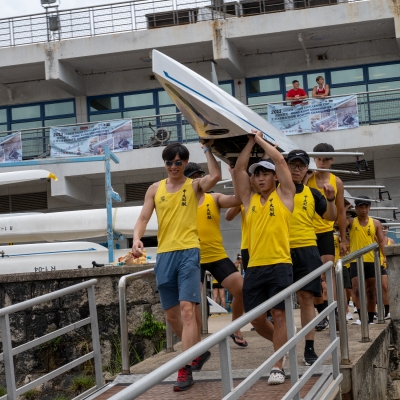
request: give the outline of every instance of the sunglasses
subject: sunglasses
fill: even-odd
[[[183,162],[179,160],[175,160],[177,161],[165,161],[166,166],[172,167],[171,166],[173,165],[178,166],[182,166],[183,164]]]

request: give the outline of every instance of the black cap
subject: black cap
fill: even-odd
[[[290,162],[296,159],[300,159],[304,164],[309,165],[310,159],[309,155],[304,151],[302,150],[293,150],[288,153],[287,158],[288,162]]]
[[[186,166],[184,171],[184,175],[187,177],[191,177],[194,174],[198,172],[203,174],[205,173],[198,164],[193,162],[189,162]]]
[[[367,196],[358,196],[358,199],[355,200],[355,206],[360,206],[365,204],[366,205],[371,205],[371,199]]]

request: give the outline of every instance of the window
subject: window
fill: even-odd
[[[396,78],[400,79],[400,64],[395,64],[385,65],[375,66],[369,67],[368,70],[369,80],[376,80],[389,79]]]
[[[22,106],[12,107],[11,110],[11,116],[12,120],[21,120],[32,119],[36,119],[41,117],[41,114],[40,105],[34,105],[30,106]]]
[[[153,92],[149,92],[147,93],[136,94],[128,95],[124,96],[124,108],[134,108],[146,106],[153,106],[154,104],[154,94]]]
[[[229,82],[219,82],[219,84],[218,86],[223,90],[229,94],[233,96],[234,94],[233,82],[231,81],[227,81]]]
[[[364,80],[364,73],[363,68],[354,68],[350,69],[344,69],[331,71],[331,81],[332,85],[344,84],[348,84],[354,82],[363,82]]]
[[[90,111],[107,111],[117,109],[121,108],[120,107],[119,102],[119,98],[115,96],[107,96],[109,97],[105,97],[91,98],[89,101],[89,105]]]

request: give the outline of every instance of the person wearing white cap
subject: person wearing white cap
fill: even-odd
[[[289,237],[289,220],[293,210],[295,189],[290,172],[284,158],[278,150],[264,140],[261,131],[252,131],[247,144],[238,157],[233,175],[234,193],[242,201],[245,211],[248,228],[248,246],[250,258],[243,285],[243,298],[245,311],[248,312],[291,285],[293,281],[292,262],[290,254]],[[274,325],[263,314],[251,322],[257,332],[263,337],[272,341],[276,351],[287,341],[284,301],[271,308]],[[262,160],[250,166],[249,171],[254,177],[254,181],[260,193],[256,193],[252,188],[247,171],[248,162],[255,143],[260,146],[271,160]],[[268,382],[270,384],[282,384],[285,380],[282,357],[272,368]],[[277,179],[281,185],[276,187]]]

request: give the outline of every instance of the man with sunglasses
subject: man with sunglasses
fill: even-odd
[[[346,218],[343,181],[340,178],[329,172],[330,167],[334,161],[334,157],[313,157],[318,169],[327,171],[316,171],[306,179],[309,180],[305,183],[310,187],[316,189],[324,196],[324,185],[329,184],[333,186],[334,190],[334,196],[326,200],[335,203],[337,211],[337,222],[341,238],[346,238]],[[317,245],[323,263],[330,261],[334,262],[335,258],[335,250],[333,234],[334,232],[334,222],[323,219],[317,212],[314,216],[314,225],[317,238]],[[318,312],[322,312],[328,305],[326,287],[326,279],[325,274],[322,275],[323,285],[323,298],[322,302],[315,301]],[[333,146],[326,143],[320,143],[314,147],[313,152],[334,152]],[[340,242],[340,255],[345,256],[347,249],[347,244],[345,239]],[[316,326],[316,330],[323,330],[327,328],[328,324],[327,317]],[[336,282],[334,270],[332,267],[332,274],[334,285],[334,294],[336,299]]]
[[[308,169],[310,159],[307,153],[302,150],[292,150],[287,157],[287,161],[293,182],[296,188],[296,193],[294,199],[294,209],[290,219],[290,228],[289,232],[290,244],[290,249],[293,267],[293,281],[296,282],[303,278],[321,266],[322,264],[316,241],[316,236],[313,221],[315,213],[326,220],[331,221],[336,221],[336,207],[334,203],[334,188],[329,184],[323,184],[324,195],[314,188],[310,188],[302,183]],[[302,327],[306,326],[315,316],[314,297],[321,297],[321,279],[318,277],[297,292],[297,299],[300,305]],[[305,340],[304,361],[307,366],[311,365],[316,361],[318,357],[315,352],[314,345],[315,329],[306,334]]]
[[[200,244],[201,283],[204,284],[205,271],[209,271],[221,286],[227,290],[233,295],[232,308],[232,322],[244,314],[242,290],[243,286],[243,278],[233,262],[229,258],[223,245],[222,235],[220,229],[220,209],[234,207],[242,203],[234,196],[230,196],[219,193],[204,193],[199,200],[198,212],[197,216],[198,224],[198,232]],[[198,179],[204,176],[204,172],[198,164],[189,162],[185,168],[185,176],[192,179]],[[248,344],[239,329],[230,336],[234,343],[241,347],[247,347]],[[199,328],[201,323],[200,307],[197,307],[197,315]]]
[[[221,178],[221,174],[218,164],[211,151],[213,140],[208,140],[201,145],[207,160],[209,175],[197,180],[193,180],[185,177],[184,171],[189,159],[189,151],[185,146],[179,143],[171,143],[161,152],[168,178],[152,184],[146,192],[143,208],[134,228],[134,233],[132,251],[136,257],[142,254],[143,244],[140,240],[144,233],[148,222],[155,208],[158,221],[158,245],[156,265],[154,270],[162,307],[167,321],[176,335],[182,339],[182,352],[199,343],[198,328],[196,318],[196,305],[200,303],[200,249],[197,224],[197,214],[198,202],[202,195],[213,187]],[[181,391],[189,389],[193,382],[191,365],[187,365],[179,369],[177,381],[174,386],[174,391]],[[206,360],[210,357],[210,352],[206,352],[193,361],[199,371]]]

